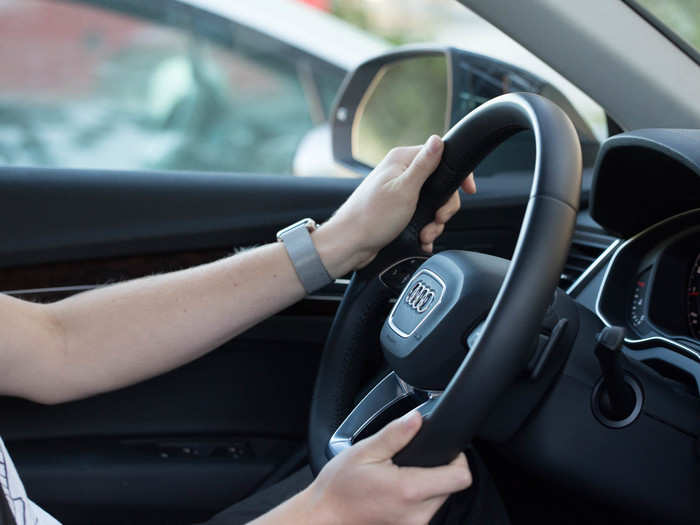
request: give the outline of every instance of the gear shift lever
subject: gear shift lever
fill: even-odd
[[[603,415],[613,421],[620,421],[628,417],[634,411],[636,402],[635,392],[625,379],[625,375],[622,365],[623,357],[621,351],[621,347],[624,340],[625,329],[618,326],[611,326],[603,329],[596,337],[597,344],[594,351],[600,366],[603,379],[600,392],[599,403],[600,410]]]

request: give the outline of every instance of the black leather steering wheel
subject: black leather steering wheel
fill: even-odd
[[[369,379],[367,370],[374,368],[381,359],[379,335],[388,311],[388,301],[397,294],[378,277],[389,267],[408,258],[422,256],[418,236],[421,229],[433,219],[435,212],[488,153],[518,131],[529,129],[535,133],[536,162],[531,192],[513,256],[498,292],[484,307],[488,314],[473,348],[465,348],[450,373],[451,379],[439,396],[427,396],[423,407],[424,423],[417,437],[393,459],[399,465],[433,466],[449,462],[468,444],[494,404],[525,366],[547,307],[551,302],[568,250],[578,209],[581,179],[581,152],[576,131],[565,113],[548,99],[530,93],[511,93],[495,98],[471,112],[446,134],[443,159],[422,189],[416,211],[409,224],[397,239],[382,250],[369,266],[355,273],[338,310],[324,349],[312,403],[309,434],[311,466],[316,473],[344,445],[329,441],[342,425],[354,425],[351,438],[368,426],[353,409],[359,392]],[[370,394],[368,403],[378,409],[388,402],[380,396],[389,393],[389,401],[399,399],[413,388],[398,369],[390,382],[383,381]],[[455,256],[450,263],[456,268],[479,258]],[[470,326],[447,326],[448,330],[461,334]],[[407,289],[398,299],[403,302]]]

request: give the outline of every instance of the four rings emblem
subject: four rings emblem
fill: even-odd
[[[405,302],[413,309],[420,313],[422,313],[426,311],[436,296],[434,291],[422,281],[417,281],[405,295]]]

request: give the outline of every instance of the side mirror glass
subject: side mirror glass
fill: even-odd
[[[429,134],[443,135],[450,121],[448,100],[447,59],[445,55],[406,57],[386,64],[378,70],[364,94],[357,108],[352,128],[351,144],[353,158],[369,166],[376,166],[389,150],[396,145],[421,144]]]

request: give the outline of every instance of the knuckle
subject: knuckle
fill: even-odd
[[[419,500],[418,487],[408,479],[408,482],[404,481],[400,486],[400,497],[404,502],[411,503]]]
[[[400,153],[402,149],[401,147],[394,147],[390,149],[387,155],[387,157],[392,158],[394,158],[401,154]]]
[[[394,147],[386,154],[385,159],[388,162],[392,164],[401,164],[402,152],[404,148],[400,147]]]
[[[396,146],[391,149],[387,155],[387,157],[391,157],[393,159],[398,162],[399,161],[404,160],[409,157],[411,153],[414,148],[410,146]]]
[[[441,219],[449,220],[460,208],[460,200],[453,197],[444,205],[437,211],[436,215]]]
[[[421,151],[415,160],[415,167],[423,171],[426,171],[432,168],[432,162],[430,156],[430,154],[424,151]]]
[[[466,466],[458,469],[455,475],[455,484],[458,490],[463,490],[471,486],[472,482],[472,475],[470,470]]]
[[[465,488],[467,488],[471,486],[473,482],[473,477],[471,472],[470,469],[466,468],[466,471],[464,475]]]
[[[448,207],[449,208],[444,208],[438,211],[438,218],[441,222],[445,222],[450,219],[453,214],[454,214],[454,210],[453,209]]]

